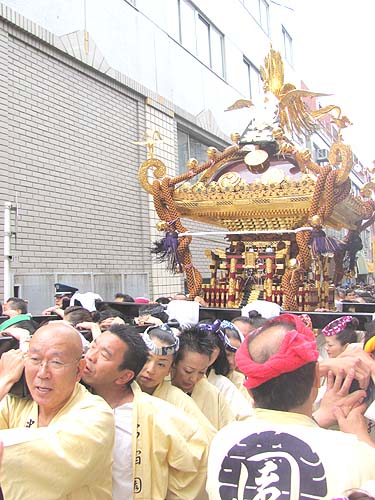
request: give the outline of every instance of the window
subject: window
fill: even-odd
[[[261,84],[260,73],[256,67],[248,60],[244,57],[245,73],[245,77],[249,91],[249,96],[252,100],[257,97],[261,94]]]
[[[205,144],[199,139],[182,130],[178,129],[177,133],[178,137],[178,158],[179,170],[178,175],[187,172],[187,162],[190,158],[194,158],[198,160],[199,164],[207,161],[207,150],[209,146],[212,146],[212,144]]]
[[[265,32],[268,34],[269,32],[269,7],[268,3],[264,0],[259,0],[259,20],[260,24]]]
[[[284,56],[286,61],[291,65],[293,64],[292,42],[292,38],[285,28],[283,26],[282,29],[284,47]]]
[[[194,8],[190,4],[183,0],[181,0],[180,3],[179,16],[180,14],[180,41],[183,46],[192,53],[196,55],[196,41],[195,18],[195,12]]]
[[[269,34],[269,6],[267,0],[242,0],[242,2],[245,7],[252,15],[267,34]]]
[[[219,76],[224,77],[224,35],[206,18],[187,0],[178,0],[178,5],[180,34],[178,40],[186,49],[194,55],[207,66],[217,73]]]
[[[208,23],[198,14],[197,25],[197,54],[198,58],[208,66],[211,66],[210,55],[210,27]]]

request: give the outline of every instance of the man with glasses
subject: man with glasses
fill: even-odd
[[[15,350],[4,353],[0,361],[0,439],[5,444],[3,464],[0,478],[5,498],[42,499],[100,500],[111,499],[111,461],[114,432],[114,424],[112,410],[102,398],[90,394],[79,382],[86,363],[82,356],[82,342],[77,332],[72,326],[59,322],[51,322],[37,331],[31,339],[28,354]],[[9,394],[12,386],[22,375],[23,369],[31,398],[18,398]]]

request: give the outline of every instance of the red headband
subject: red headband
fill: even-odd
[[[275,378],[284,373],[292,372],[310,362],[317,361],[319,355],[314,335],[312,331],[303,322],[299,317],[291,314],[283,314],[271,320],[261,327],[264,330],[281,322],[287,322],[295,325],[295,329],[287,332],[278,352],[270,357],[265,363],[257,363],[251,359],[248,349],[248,344],[254,332],[241,344],[236,354],[236,363],[238,367],[246,377],[244,384],[245,388],[253,388],[261,385],[271,379]]]

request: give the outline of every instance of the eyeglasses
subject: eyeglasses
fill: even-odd
[[[65,362],[67,363],[57,360],[49,360],[45,361],[42,359],[35,356],[27,356],[26,358],[26,362],[27,362],[31,365],[37,367],[42,367],[43,365],[47,368],[48,368],[52,371],[57,371],[61,370],[65,367],[76,363],[80,360],[78,358],[77,360],[70,362]]]

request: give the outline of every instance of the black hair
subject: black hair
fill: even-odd
[[[251,389],[252,394],[257,407],[281,411],[288,411],[302,405],[307,399],[313,386],[315,373],[316,362],[311,362],[291,372],[282,374],[264,383],[257,387]]]
[[[14,297],[10,297],[6,302],[10,309],[13,310],[20,310],[22,315],[23,314],[27,314],[28,310],[27,302],[24,300],[20,298]]]
[[[155,337],[156,338],[167,345],[173,345],[176,341],[176,340],[172,333],[167,330],[159,328],[157,326],[150,329],[148,333],[148,334],[151,339]]]
[[[115,294],[115,299],[121,298],[125,302],[134,302],[134,298],[128,294],[125,294],[120,292]]]
[[[357,489],[353,490],[348,491],[350,492],[346,492],[346,497],[347,495],[348,500],[375,500],[375,497],[371,495],[367,492],[363,490]]]
[[[232,322],[239,321],[246,324],[250,325],[255,329],[256,329],[265,324],[267,320],[266,319],[262,317],[262,315],[255,310],[251,310],[250,312],[249,310],[248,316],[240,316],[233,319]]]
[[[139,309],[139,316],[143,316],[148,315],[155,317],[159,319],[165,324],[168,320],[168,315],[165,311],[164,307],[160,304],[144,304],[146,305],[142,305]]]
[[[134,379],[142,369],[148,358],[149,352],[145,343],[134,327],[127,325],[113,324],[107,331],[115,335],[123,341],[126,345],[127,349],[124,355],[122,363],[118,367],[119,371],[124,369],[128,369],[134,372]],[[130,384],[131,380],[127,383]]]
[[[118,311],[114,309],[107,309],[102,311],[101,311],[99,315],[99,322],[101,322],[109,318],[114,318],[119,317],[124,320],[126,319],[125,316]]]
[[[168,297],[163,296],[159,297],[154,301],[160,304],[164,304],[165,305],[167,304],[172,300]]]
[[[225,344],[222,335],[218,332],[208,331],[209,338],[212,340],[213,345],[219,349],[219,354],[217,358],[213,364],[208,368],[214,370],[217,375],[221,375],[226,376],[230,373],[230,367],[229,362],[227,357]],[[197,327],[199,328],[199,325],[210,324],[208,320],[198,323]]]
[[[90,311],[82,307],[76,306],[70,306],[64,310],[64,319],[74,326],[75,326],[79,323],[84,322],[92,322],[93,320]]]
[[[212,339],[208,332],[206,331],[199,330],[198,325],[193,326],[182,330],[181,334],[179,335],[180,343],[179,349],[176,355],[175,364],[182,360],[186,352],[194,352],[205,355],[210,358],[214,350],[214,344]]]

